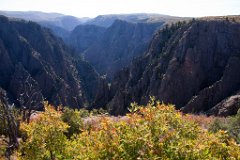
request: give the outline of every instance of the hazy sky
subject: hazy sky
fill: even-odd
[[[101,14],[126,13],[158,13],[171,15],[176,16],[187,16],[191,17],[206,16],[229,15],[240,15],[240,0],[0,0],[0,10],[28,11],[33,11],[56,12],[71,15],[79,17],[94,17]]]

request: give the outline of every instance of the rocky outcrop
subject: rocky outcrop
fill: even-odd
[[[23,94],[28,94],[31,92],[36,92],[33,94],[39,94],[35,96],[33,100],[40,101],[41,101],[40,97],[43,97],[42,92],[38,92],[40,89],[39,83],[35,81],[28,72],[28,71],[25,70],[21,63],[18,64],[16,64],[13,75],[12,74],[11,80],[9,84],[8,90],[8,94],[10,94],[10,97],[14,99],[10,100],[13,102],[16,101],[15,97],[16,98],[17,97],[17,104],[20,99],[27,101],[27,98],[31,97],[24,97]],[[43,107],[42,105],[41,107]]]
[[[107,110],[106,105],[107,102],[111,100],[112,96],[112,94],[110,88],[111,88],[110,83],[105,79],[107,78],[103,76],[99,79],[97,87],[95,88],[96,94],[95,98],[92,104],[91,108],[88,109],[98,108],[102,108]]]
[[[218,104],[220,102],[227,97],[231,96],[234,93],[239,89],[240,89],[240,74],[239,70],[240,64],[240,57],[230,57],[224,70],[223,74],[221,78],[211,85],[207,87],[202,90],[188,102],[188,104],[184,106],[182,110],[185,112],[191,111],[192,112],[208,111],[209,109],[212,110],[220,109]],[[212,109],[212,107],[214,108],[216,109]],[[218,106],[214,106],[217,105],[218,105]]]
[[[211,115],[226,116],[233,115],[237,113],[240,107],[240,91],[239,91],[235,94],[232,95],[234,96],[231,96],[223,100],[216,105],[207,112],[207,114]]]
[[[61,104],[70,106],[71,107],[84,107],[91,100],[93,92],[88,83],[87,77],[93,77],[91,83],[97,82],[98,75],[97,74],[88,63],[80,59],[77,60],[72,56],[73,54],[60,39],[57,38],[48,30],[32,22],[28,22],[21,20],[8,19],[8,18],[1,16],[0,19],[0,57],[1,55],[0,64],[0,87],[7,91],[7,93],[12,102],[18,103],[19,93],[20,95],[22,86],[27,79],[27,77],[30,77],[31,81],[35,87],[39,88],[44,98],[51,103],[57,105]]]
[[[178,23],[170,27],[166,27],[158,32],[154,37],[146,54],[132,62],[131,66],[125,69],[115,76],[112,86],[114,94],[113,98],[107,104],[113,114],[125,113],[130,102],[134,101],[142,104],[147,102],[150,95],[154,96],[162,102],[175,104],[177,108],[185,112],[195,112],[193,113],[205,112],[222,115],[227,114],[235,114],[237,109],[233,107],[227,107],[224,103],[225,109],[224,113],[219,110],[223,109],[220,104],[225,99],[234,95],[240,88],[240,76],[238,71],[240,59],[240,28],[239,17],[217,17],[215,18],[209,18],[194,20],[189,23]],[[229,101],[225,100],[226,104]]]

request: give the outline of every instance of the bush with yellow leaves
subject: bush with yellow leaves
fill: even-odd
[[[46,106],[46,112],[41,115],[36,121],[32,121],[29,125],[25,124],[21,127],[26,134],[26,140],[22,143],[22,148],[19,153],[20,157],[28,159],[77,159],[81,160],[108,159],[168,159],[190,159],[194,160],[199,159],[240,159],[240,148],[234,140],[230,139],[224,131],[220,131],[216,133],[212,133],[205,129],[200,127],[196,122],[192,121],[180,112],[176,111],[172,105],[165,105],[152,100],[144,107],[133,103],[129,113],[124,119],[114,120],[108,116],[102,116],[97,125],[90,127],[85,127],[88,129],[82,129],[79,134],[75,134],[68,140],[64,133],[68,127],[61,119],[60,112],[50,109]]]
[[[131,113],[127,115],[127,120],[117,122],[108,117],[103,117],[99,123],[99,126],[83,132],[72,139],[71,143],[67,147],[69,155],[69,158],[76,159],[154,159],[230,159],[240,159],[240,148],[234,141],[230,139],[224,131],[221,131],[214,134],[209,132],[206,130],[201,128],[197,123],[189,121],[179,112],[174,109],[174,106],[157,103],[153,100],[146,107],[142,107],[135,104],[132,105]]]
[[[65,151],[67,139],[64,133],[66,133],[69,126],[61,120],[61,113],[60,111],[56,111],[53,107],[47,104],[45,104],[45,112],[43,112],[37,115],[37,118],[33,119],[29,124],[25,123],[22,123],[20,128],[21,132],[23,135],[23,142],[22,142],[20,147],[19,156],[23,159],[62,159],[64,154],[66,154]]]

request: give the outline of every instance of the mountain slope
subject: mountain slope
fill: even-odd
[[[86,60],[95,67],[97,71],[101,74],[105,74],[111,79],[114,74],[125,66],[129,64],[132,59],[142,54],[147,48],[150,40],[155,30],[161,26],[164,22],[154,23],[131,23],[124,21],[120,20],[116,20],[113,25],[106,30],[100,39],[87,49],[83,54]]]
[[[179,21],[189,20],[189,18],[185,18],[175,17],[165,15],[153,14],[120,14],[118,15],[105,15],[99,16],[87,22],[86,23],[108,27],[104,33],[97,38],[97,40],[84,51],[83,56],[89,63],[93,65],[100,74],[107,76],[107,79],[112,79],[114,74],[123,68],[123,67],[128,66],[133,59],[141,55],[146,51],[150,41],[152,37],[156,30],[168,24]],[[72,45],[75,49],[82,44],[80,42]],[[81,34],[75,34],[79,37],[81,37]],[[95,33],[98,35],[98,32]]]
[[[66,39],[65,42],[70,46],[75,49],[78,53],[81,53],[87,49],[100,39],[103,35],[106,29],[106,28],[98,26],[92,25],[78,25],[78,26],[74,28],[74,29],[69,35]]]
[[[0,19],[0,54],[2,58],[0,60],[0,87],[7,91],[8,95],[13,102],[17,103],[17,100],[23,91],[26,80],[30,77],[31,81],[33,87],[40,91],[44,98],[51,103],[57,105],[61,104],[73,107],[82,107],[88,103],[92,97],[91,92],[92,92],[86,81],[79,81],[89,76],[90,76],[92,82],[97,82],[98,76],[89,64],[79,59],[78,62],[72,56],[71,52],[61,40],[57,38],[48,30],[35,23],[21,20],[11,19],[1,16]]]
[[[216,18],[209,18],[194,20],[188,24],[178,23],[171,27],[166,27],[158,32],[152,41],[148,51],[145,55],[133,61],[131,66],[125,69],[115,76],[110,92],[110,97],[107,106],[114,114],[122,114],[126,112],[130,102],[134,101],[142,104],[147,102],[150,95],[154,96],[162,102],[175,104],[177,108],[181,108],[185,112],[206,112],[210,114],[225,115],[230,114],[235,114],[239,106],[237,100],[234,104],[236,107],[224,105],[228,97],[235,95],[240,88],[240,75],[238,71],[240,63],[240,38],[240,28],[239,17],[218,17]]]

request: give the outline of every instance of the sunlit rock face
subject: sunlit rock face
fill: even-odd
[[[175,104],[177,108],[182,110],[183,112],[204,113],[219,115],[226,115],[235,114],[239,106],[237,101],[233,103],[231,96],[237,95],[240,88],[240,73],[238,69],[240,66],[240,28],[239,17],[232,17],[228,18],[215,18],[194,20],[186,24],[181,24],[160,30],[154,37],[150,45],[148,52],[143,56],[133,61],[130,67],[116,74],[111,88],[113,93],[111,100],[107,102],[108,108],[115,114],[122,114],[127,112],[127,108],[132,101],[143,104],[147,102],[150,95],[155,96],[157,99],[166,103],[171,103]]]

